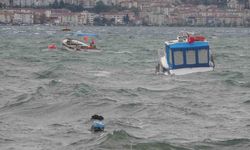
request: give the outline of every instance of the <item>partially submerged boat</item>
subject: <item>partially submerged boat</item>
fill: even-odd
[[[202,72],[210,71],[214,70],[215,65],[214,61],[209,45],[208,41],[206,40],[204,36],[191,34],[189,33],[181,33],[177,38],[176,40],[172,40],[168,41],[165,42],[165,47],[164,52],[163,54],[159,54],[159,62],[157,66],[156,67],[156,71],[157,73],[161,72],[165,74],[166,75],[182,75],[191,73]]]
[[[98,50],[94,44],[91,44],[89,45],[85,43],[75,39],[65,38],[67,39],[63,39],[62,42],[62,48],[69,51],[87,51],[98,52],[101,50]]]
[[[100,50],[96,47],[96,43],[95,39],[97,36],[96,34],[90,33],[82,33],[81,31],[77,31],[74,35],[74,39],[68,38],[67,38],[62,41],[63,49],[65,49],[71,51],[81,51],[96,52],[100,52]]]

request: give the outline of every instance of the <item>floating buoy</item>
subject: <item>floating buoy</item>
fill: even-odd
[[[56,49],[58,47],[54,44],[50,44],[49,46],[48,44],[48,49]]]

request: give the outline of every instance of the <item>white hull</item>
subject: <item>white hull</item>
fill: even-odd
[[[62,49],[64,49],[68,51],[77,51],[92,52],[100,52],[101,50],[94,48],[87,48],[88,44],[87,46],[85,43],[75,40],[71,40],[75,43],[71,45],[67,44],[67,40],[69,39],[64,39],[62,42]],[[83,48],[80,46],[84,45],[85,47]]]
[[[213,67],[200,67],[196,68],[184,68],[172,70],[168,71],[170,72],[170,74],[167,72],[163,73],[166,75],[184,75],[192,73],[204,72],[213,71]]]
[[[212,71],[215,69],[211,66],[209,67],[200,67],[188,68],[172,69],[162,72],[166,75],[183,75],[192,73],[205,72]],[[166,62],[166,58],[164,55],[162,58],[161,56],[160,63],[161,67],[168,68],[169,68],[169,67]]]

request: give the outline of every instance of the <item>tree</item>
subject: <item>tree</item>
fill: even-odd
[[[110,22],[113,26],[115,23],[115,18],[112,18],[110,21]]]
[[[239,3],[243,5],[244,5],[245,10],[246,9],[249,9],[249,0],[238,0]]]
[[[65,6],[65,4],[63,0],[60,0],[59,6],[60,8],[64,8]]]
[[[55,0],[53,4],[52,3],[52,8],[57,9],[55,8],[59,8],[59,4],[57,0]]]
[[[127,15],[123,17],[123,21],[126,25],[127,24],[129,23],[129,18],[128,13]]]
[[[139,16],[139,9],[135,7],[132,7],[131,9],[132,13],[133,11],[135,15],[138,16]]]
[[[109,10],[109,7],[105,5],[102,1],[98,1],[96,4],[95,8],[94,6],[94,11],[98,12],[96,13],[105,12]]]
[[[40,23],[42,24],[46,23],[46,19],[47,19],[45,14],[42,14],[40,17]]]
[[[223,7],[223,8],[227,7],[227,0],[217,0],[218,4],[219,7]]]

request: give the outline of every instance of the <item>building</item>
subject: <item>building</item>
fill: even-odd
[[[25,12],[17,11],[14,13],[13,20],[13,22],[11,23],[16,24],[27,24],[29,25],[34,23],[34,14],[29,12]]]
[[[129,21],[133,21],[135,20],[135,16],[134,13],[130,12],[122,11],[124,12],[113,12],[101,13],[100,16],[109,20],[114,19],[114,23],[117,24],[125,24],[124,19],[124,17],[128,16],[129,17]]]
[[[0,25],[1,23],[4,24],[8,24],[12,23],[13,17],[13,13],[9,12],[4,10],[5,11],[0,11]]]

